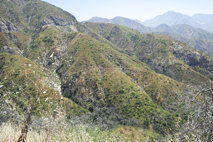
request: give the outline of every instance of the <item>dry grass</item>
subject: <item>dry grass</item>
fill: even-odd
[[[78,124],[79,125],[62,124],[64,125],[56,126],[58,125],[53,125],[41,130],[30,130],[28,133],[27,138],[27,142],[117,142],[122,141],[121,139],[115,136],[111,133],[108,131],[101,131],[98,127],[86,125]],[[10,123],[5,123],[0,126],[0,142],[16,142],[21,133],[21,127],[19,126],[15,126]]]
[[[0,142],[13,142],[18,139],[19,136],[21,132],[15,127],[14,127],[10,124],[4,124],[0,126],[0,131],[1,129],[0,134]]]
[[[1,131],[0,132],[0,142],[14,142],[18,140],[18,139],[21,134],[21,128],[13,125],[11,123],[7,123],[0,126]],[[47,133],[43,131],[39,133],[34,131],[29,131],[27,139],[28,142],[44,142],[46,139],[48,135],[47,134]],[[50,141],[49,141],[47,142],[52,142]]]

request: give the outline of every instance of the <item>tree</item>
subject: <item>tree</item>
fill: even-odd
[[[190,99],[188,101],[189,104],[188,105],[189,107],[187,108],[189,112],[188,116],[187,121],[181,128],[180,132],[175,134],[168,139],[183,141],[188,141],[207,142],[212,142],[213,140],[213,88],[208,88],[206,89],[202,89],[197,91],[196,95],[195,95]]]

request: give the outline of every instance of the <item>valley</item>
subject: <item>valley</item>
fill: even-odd
[[[4,142],[15,141],[21,142],[28,141],[41,141],[54,142],[59,141],[90,142],[123,142],[188,141],[212,141],[212,109],[213,61],[211,49],[212,33],[187,25],[163,25],[153,28],[144,26],[140,23],[126,18],[118,17],[111,20],[97,17],[89,21],[80,22],[76,20],[75,16],[55,6],[41,0],[1,0],[0,5],[0,107],[0,126],[2,130],[0,134],[0,141]],[[189,37],[188,29],[193,32],[193,36]]]

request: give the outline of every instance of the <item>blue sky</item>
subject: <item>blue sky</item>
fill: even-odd
[[[121,16],[126,17],[132,19],[137,19],[142,21],[147,20],[153,18],[158,15],[162,14],[168,11],[174,11],[189,15],[192,15],[196,13],[209,14],[213,14],[213,0],[43,0],[57,6],[69,12],[74,15],[77,19],[79,21],[87,20],[95,16],[101,17],[110,18],[110,19],[116,16]]]

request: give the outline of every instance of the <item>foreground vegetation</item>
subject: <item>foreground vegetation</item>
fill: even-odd
[[[212,88],[213,72],[213,60],[205,55],[187,46],[168,37],[151,34],[143,35],[133,30],[120,26],[108,24],[79,24],[71,14],[39,0],[15,0],[11,1],[3,0],[0,7],[0,22],[4,25],[0,33],[0,123],[1,127],[0,140],[4,142],[13,141],[21,142],[32,141],[55,142],[59,141],[92,142],[112,142],[127,141],[133,142],[166,141],[211,141],[212,133],[212,108]],[[195,90],[204,90],[196,96]]]
[[[41,127],[30,127],[30,129],[27,135],[27,142],[130,142],[128,141],[134,142],[138,141],[143,142],[151,142],[155,140],[159,135],[156,134],[150,131],[145,131],[139,128],[129,127],[125,126],[121,126],[115,129],[109,130],[105,128],[103,128],[99,126],[88,124],[81,124],[70,122],[61,121],[59,122],[54,121],[54,122],[49,121],[48,124],[40,126]],[[1,131],[0,132],[0,142],[12,142],[17,141],[19,137],[21,134],[21,129],[22,129],[21,125],[17,125],[9,122],[5,123],[3,123],[0,127]]]

